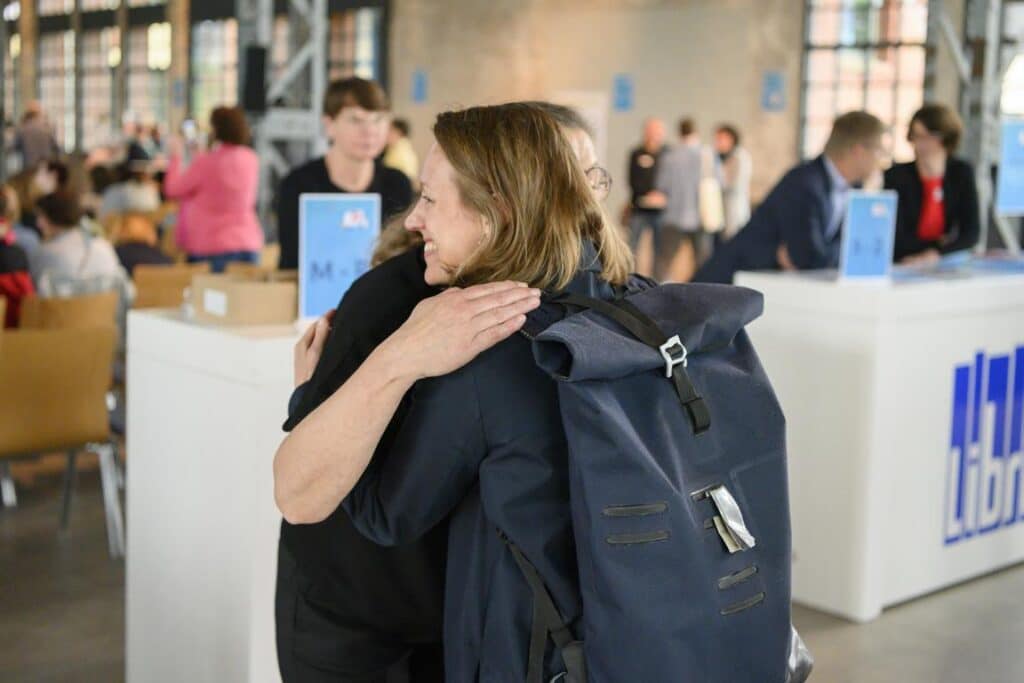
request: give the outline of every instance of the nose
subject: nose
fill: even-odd
[[[414,232],[420,231],[424,226],[423,220],[419,208],[419,203],[418,201],[413,211],[408,214],[404,222],[405,229]]]

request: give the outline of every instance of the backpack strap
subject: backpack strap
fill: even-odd
[[[534,597],[531,636],[529,650],[526,683],[544,683],[544,658],[549,634],[561,653],[566,669],[565,680],[575,683],[583,683],[587,681],[581,642],[576,640],[567,623],[554,603],[539,573],[518,547],[499,529],[497,533],[509,549],[520,570],[530,587]]]
[[[685,369],[687,362],[687,351],[678,336],[667,337],[655,321],[626,299],[617,299],[611,302],[569,293],[554,297],[555,302],[570,306],[593,310],[609,318],[624,328],[639,340],[659,351],[666,361],[666,376],[672,380],[679,399],[688,414],[695,434],[703,433],[710,428],[710,414],[705,401],[695,388]]]

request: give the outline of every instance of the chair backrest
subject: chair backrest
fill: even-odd
[[[0,336],[0,429],[0,457],[65,449],[91,442],[109,439],[109,422],[106,399],[112,373],[113,355],[117,332],[112,324],[104,327],[33,330],[10,330]]]
[[[198,273],[207,273],[211,270],[209,263],[183,264],[167,265],[136,265],[133,275],[136,291],[136,296],[133,308],[174,308],[182,305],[184,297],[184,290],[190,286],[194,275]]]
[[[20,327],[26,329],[79,328],[114,326],[117,321],[119,294],[115,290],[64,298],[27,297],[23,300]]]

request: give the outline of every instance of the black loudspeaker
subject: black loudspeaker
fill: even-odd
[[[243,109],[247,112],[256,113],[266,112],[267,107],[266,94],[267,88],[266,84],[267,48],[263,46],[256,45],[247,47],[245,51],[244,78],[241,101]]]

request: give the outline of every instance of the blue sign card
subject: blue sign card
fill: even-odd
[[[616,112],[627,112],[632,110],[634,106],[635,94],[634,82],[631,76],[627,74],[616,74],[613,80],[613,107]]]
[[[370,258],[381,227],[381,199],[379,194],[307,194],[300,195],[299,230],[299,317],[304,319],[319,317],[337,305],[341,297],[358,277],[368,270]]]
[[[840,278],[850,280],[888,277],[892,271],[892,259],[894,244],[897,201],[897,194],[893,191],[867,192],[863,191],[851,191],[843,230],[839,271]]]
[[[428,77],[426,71],[417,68],[412,75],[412,99],[414,103],[421,104],[426,102],[428,98]]]
[[[785,78],[782,71],[764,71],[762,81],[761,104],[762,110],[766,112],[784,112],[786,105]]]
[[[1001,159],[998,172],[997,196],[995,209],[997,214],[1004,216],[1024,216],[1024,119],[1004,120],[1002,124]]]

